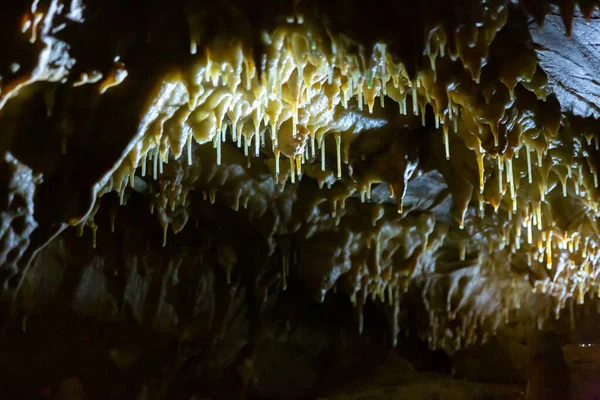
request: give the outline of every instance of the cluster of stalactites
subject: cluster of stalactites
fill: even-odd
[[[362,48],[357,52],[350,51],[352,43],[342,37],[319,38],[308,22],[292,27],[284,26],[263,37],[265,49],[260,75],[251,54],[240,42],[220,43],[218,48],[209,47],[189,71],[172,73],[163,82],[140,127],[141,138],[114,176],[110,186],[114,189],[124,191],[128,181],[133,186],[133,176],[139,167],[143,176],[150,170],[155,179],[162,171],[162,164],[168,161],[170,152],[178,159],[187,146],[188,163],[192,163],[192,141],[201,144],[212,141],[220,164],[222,142],[231,140],[247,154],[257,156],[268,146],[267,153],[275,158],[274,173],[279,177],[281,155],[288,158],[290,167],[286,169],[292,182],[302,174],[303,165],[308,161],[320,160],[322,169],[326,168],[325,136],[330,133],[335,137],[336,175],[338,179],[342,177],[343,132],[349,128],[339,121],[339,115],[348,107],[372,113],[377,102],[383,108],[387,97],[398,103],[400,114],[420,116],[425,125],[425,109],[429,103],[433,108],[437,127],[442,127],[447,156],[449,158],[448,132],[457,129],[457,121],[460,117],[460,99],[453,101],[455,81],[436,80],[436,59],[462,60],[473,82],[479,82],[488,47],[496,33],[506,21],[507,11],[503,8],[485,27],[469,29],[470,35],[465,36],[463,30],[448,34],[440,26],[427,32],[426,55],[431,61],[431,70],[420,72],[414,77],[409,77],[404,66],[390,55],[384,43],[377,43],[369,52]],[[448,44],[449,35],[454,35],[454,47]],[[471,54],[473,47],[480,49],[476,55]],[[479,124],[480,115],[473,119]]]
[[[482,28],[480,34],[455,35],[456,46],[449,48],[446,31],[439,27],[430,32],[425,51],[431,62],[429,67],[410,78],[402,64],[394,60],[383,43],[376,44],[370,52],[350,53],[347,40],[331,38],[331,46],[301,26],[294,29],[279,28],[265,37],[265,63],[259,76],[252,55],[239,43],[208,49],[189,71],[173,73],[161,84],[140,128],[141,138],[112,178],[106,190],[118,190],[123,200],[128,183],[133,185],[136,170],[141,168],[141,176],[159,177],[170,157],[181,158],[187,148],[187,164],[192,164],[192,144],[212,143],[216,153],[216,162],[220,165],[223,142],[229,141],[242,148],[247,157],[262,155],[274,159],[273,171],[278,181],[301,178],[305,164],[320,163],[322,171],[326,169],[325,137],[329,134],[335,138],[337,160],[333,175],[340,180],[343,176],[344,126],[338,117],[346,108],[372,113],[376,107],[386,107],[386,98],[398,103],[399,114],[420,117],[424,125],[427,105],[432,109],[436,128],[440,128],[447,161],[451,162],[451,142],[457,138],[475,155],[479,178],[468,188],[452,193],[457,201],[458,228],[465,229],[467,207],[475,203],[481,219],[491,210],[502,215],[501,233],[488,243],[490,252],[508,251],[532,269],[541,264],[551,278],[539,278],[535,288],[569,288],[561,296],[561,305],[572,295],[581,300],[596,285],[597,239],[595,234],[583,237],[582,223],[572,229],[557,226],[553,217],[552,200],[558,190],[566,197],[574,193],[594,216],[597,212],[597,167],[586,154],[597,150],[598,136],[559,131],[559,118],[531,118],[532,114],[549,115],[534,56],[511,61],[514,68],[501,68],[498,82],[482,81],[481,69],[494,35]],[[466,84],[463,76],[447,77],[441,63],[463,62],[470,80]],[[176,191],[162,193],[163,208],[185,205],[186,200],[171,193],[188,193],[183,185]],[[519,87],[534,94],[532,102],[519,103]],[[497,82],[504,85],[507,96],[498,95]],[[380,294],[390,290],[371,289],[366,285],[366,292]],[[362,182],[367,199],[372,182]],[[493,33],[501,28],[506,18],[503,13]],[[468,49],[485,48],[474,58]],[[281,155],[288,159],[285,168],[280,167]],[[206,195],[214,202],[216,188]],[[391,290],[388,299],[399,298]],[[465,250],[460,250],[459,259],[464,259]],[[480,97],[486,98],[486,105],[481,104]]]

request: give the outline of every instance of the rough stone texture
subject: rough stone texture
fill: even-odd
[[[578,115],[600,117],[600,62],[600,19],[595,18],[588,22],[584,18],[576,17],[574,21],[572,37],[566,39],[566,32],[561,16],[549,15],[541,27],[534,23],[530,24],[530,31],[535,44],[540,64],[546,73],[550,84],[560,103],[563,110],[572,112]]]
[[[0,284],[4,290],[10,286],[14,288],[19,284],[20,278],[18,264],[29,245],[30,235],[37,226],[34,216],[34,197],[36,186],[39,182],[39,178],[34,175],[31,169],[14,158],[12,154],[6,153],[0,163],[0,214]]]

